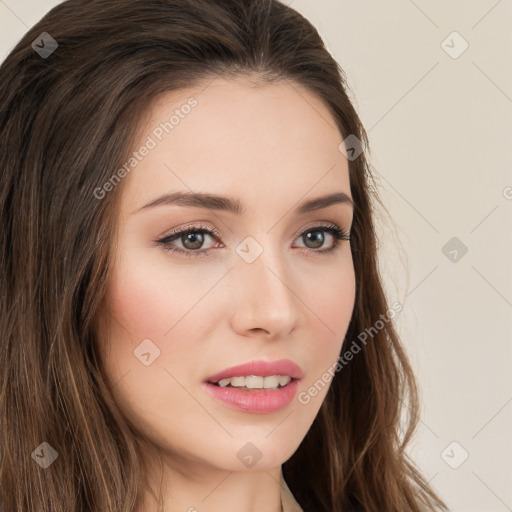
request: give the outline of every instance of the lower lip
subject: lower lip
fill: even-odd
[[[298,390],[298,380],[294,379],[285,386],[279,389],[272,390],[258,389],[249,391],[249,390],[217,386],[210,383],[203,383],[209,393],[221,401],[229,407],[249,413],[255,413],[259,414],[276,412],[289,405],[296,395]]]

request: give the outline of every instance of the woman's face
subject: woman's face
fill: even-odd
[[[293,454],[308,431],[326,395],[330,382],[323,379],[338,357],[354,306],[355,278],[349,241],[338,241],[329,226],[349,232],[354,212],[350,203],[342,200],[299,211],[309,201],[336,193],[351,197],[347,158],[337,149],[343,140],[330,113],[320,100],[300,86],[283,81],[256,87],[248,78],[234,81],[216,79],[206,86],[164,94],[153,104],[151,121],[125,168],[118,217],[119,238],[113,271],[109,282],[103,326],[108,330],[101,344],[103,367],[115,398],[128,420],[149,438],[168,460],[233,471],[279,467]],[[256,361],[264,364],[227,372],[223,377],[256,377],[221,381],[222,387],[206,381],[218,381],[223,370]],[[171,238],[172,231],[186,227],[190,233]],[[216,199],[192,199],[192,194],[209,194]],[[281,389],[256,389],[286,384],[288,376],[294,379]],[[244,211],[236,213],[221,196]],[[175,193],[191,195],[189,199],[176,199]],[[114,194],[107,183],[102,189]]]

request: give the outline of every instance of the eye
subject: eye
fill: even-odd
[[[220,235],[217,231],[202,225],[196,226],[189,226],[174,231],[155,242],[166,251],[192,257],[204,256],[208,255],[212,248],[202,249],[206,237],[209,237],[220,242]],[[334,252],[339,246],[342,240],[350,241],[350,234],[344,231],[334,224],[316,226],[302,232],[298,238],[303,240],[307,246],[299,246],[299,248],[309,253],[316,253],[325,254]],[[324,233],[328,233],[333,240],[333,242],[329,247],[320,249],[325,243],[326,237]],[[174,246],[177,240],[182,244],[182,248]]]
[[[342,240],[350,241],[350,234],[344,231],[335,224],[316,226],[305,231],[298,237],[303,240],[305,243],[309,253],[314,253],[327,254],[332,253],[338,249]],[[333,242],[329,247],[319,250],[315,250],[324,245],[326,237],[324,233],[328,233],[333,240]]]
[[[163,238],[156,241],[166,251],[182,254],[186,256],[206,256],[210,249],[201,249],[207,236],[220,241],[220,233],[200,224],[199,226],[188,226],[184,228],[176,230],[167,235]],[[171,243],[179,240],[183,247],[184,248],[174,247]]]

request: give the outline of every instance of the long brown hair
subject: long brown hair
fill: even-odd
[[[3,371],[0,404],[0,498],[5,511],[74,512],[89,510],[132,511],[139,503],[143,475],[138,437],[117,408],[100,368],[95,319],[102,302],[111,265],[116,202],[123,187],[118,187],[99,198],[95,191],[110,179],[128,155],[151,101],[163,92],[190,87],[210,77],[250,74],[268,82],[285,78],[306,87],[326,103],[343,138],[356,136],[365,152],[349,162],[350,183],[355,206],[351,243],[356,279],[356,302],[342,352],[367,328],[374,325],[389,310],[378,271],[373,209],[379,200],[366,155],[369,149],[367,135],[348,96],[344,72],[326,49],[316,29],[296,11],[276,0],[67,0],[50,11],[18,43],[0,67],[0,365]],[[283,464],[283,474],[294,495],[306,512],[447,510],[404,451],[418,420],[418,398],[414,377],[392,321],[388,321],[335,377],[314,423],[294,455]],[[406,423],[399,423],[402,410],[407,410]],[[46,32],[58,43],[54,47]]]

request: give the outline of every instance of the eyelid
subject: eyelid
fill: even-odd
[[[323,229],[329,230],[328,228],[340,229],[341,231],[345,231],[338,223],[330,221],[325,220],[325,221],[319,220],[321,221],[312,222],[312,224],[305,227],[301,227],[295,234],[293,238],[294,240],[301,235],[307,232],[318,230],[319,231]],[[349,234],[351,230],[347,230],[347,234]]]
[[[210,231],[219,239],[223,238],[220,232],[212,226],[202,224],[199,220],[199,223],[194,223],[186,224],[177,228],[175,228],[158,237],[157,241],[170,237],[175,234],[180,234],[189,231],[198,231],[205,230]],[[339,227],[337,223],[332,221],[319,221],[313,222],[313,220],[311,225],[305,227],[301,227],[294,235],[294,239],[308,230],[318,229],[328,227]],[[350,235],[351,228],[345,231]],[[341,226],[339,229],[344,230]]]
[[[204,230],[211,231],[214,235],[220,239],[222,235],[219,231],[212,226],[207,225],[200,223],[194,223],[186,224],[177,228],[175,228],[167,232],[163,235],[158,237],[159,240],[163,239],[168,238],[175,234],[180,234],[184,232],[191,231],[199,231]]]

